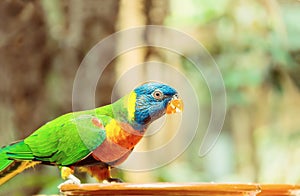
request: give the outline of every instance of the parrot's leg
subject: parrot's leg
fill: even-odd
[[[110,174],[111,167],[109,166],[107,166],[108,176],[106,176],[106,177],[103,181],[103,183],[121,183],[124,182],[120,179],[118,178],[112,178]]]
[[[62,179],[66,180],[66,181],[62,183],[58,186],[59,189],[62,185],[67,184],[79,184],[81,183],[79,179],[73,175],[74,173],[74,169],[69,167],[61,167],[61,175]]]
[[[91,175],[91,176],[95,178],[100,182],[107,183],[121,182],[123,181],[117,178],[112,178],[110,172],[111,168],[110,166],[105,164],[106,165],[94,165],[82,167],[78,168],[83,172],[86,172]]]

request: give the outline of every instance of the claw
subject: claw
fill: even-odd
[[[58,185],[59,190],[63,185],[70,184],[77,184],[77,185],[81,184],[81,182],[78,178],[71,174],[66,178],[68,179],[64,182]]]
[[[117,178],[109,178],[104,180],[103,179],[103,183],[107,184],[110,183],[123,183],[123,181],[121,179]]]
[[[62,185],[69,184],[81,184],[81,182],[78,178],[73,175],[74,171],[72,168],[66,167],[61,167],[61,175],[62,179],[66,180],[66,181],[58,185],[59,190],[60,189]]]

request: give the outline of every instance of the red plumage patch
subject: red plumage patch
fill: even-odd
[[[93,124],[101,129],[104,129],[104,127],[101,121],[97,118],[92,118],[92,122]]]

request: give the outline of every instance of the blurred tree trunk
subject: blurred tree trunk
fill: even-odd
[[[54,102],[53,105],[60,105],[60,110],[69,111],[71,107],[72,87],[74,79],[77,69],[87,52],[96,44],[104,38],[115,32],[115,24],[117,17],[117,13],[119,1],[115,0],[93,1],[94,0],[83,1],[77,0],[71,1],[67,0],[61,1],[45,1],[44,6],[47,10],[47,19],[49,26],[53,29],[58,29],[59,33],[53,30],[51,36],[55,42],[56,46],[56,55],[53,64],[52,74],[54,77],[49,79],[52,83],[49,92],[53,92],[56,94],[52,94]],[[110,95],[114,81],[114,66],[108,66],[99,82],[96,97],[100,99],[96,101],[96,105],[101,105],[110,103]],[[56,12],[59,15],[63,15],[63,24],[60,17],[57,19],[51,15]],[[56,82],[64,81],[60,83],[60,88],[57,88]]]
[[[122,0],[120,4],[119,18],[117,26],[119,30],[123,30],[130,27],[136,27],[146,25],[163,25],[166,15],[168,8],[168,1],[150,0]],[[150,60],[163,60],[160,55],[157,49],[146,47],[144,48],[139,48],[129,51],[119,56],[117,62],[117,77],[121,78],[127,72],[131,72],[129,70]],[[119,87],[118,92],[124,94],[128,92],[128,87],[133,87],[141,81],[145,80],[145,77],[149,70],[144,67],[141,68],[130,80],[125,83],[118,86]],[[148,182],[155,181],[155,177],[153,176],[153,172],[125,172],[125,179],[130,182]],[[135,35],[129,38],[127,38],[131,40],[136,39],[143,39],[144,43],[146,43],[145,37],[142,33],[142,35]],[[138,145],[137,149],[147,149],[148,144],[144,140]],[[119,45],[125,44],[129,41],[125,38],[119,41]],[[150,160],[145,160],[144,159],[145,163],[138,163],[141,164],[146,164],[146,162]]]
[[[4,145],[18,139],[22,139],[46,122],[62,114],[72,110],[72,94],[74,78],[78,67],[83,58],[94,45],[107,36],[115,32],[115,25],[118,12],[119,0],[104,0],[100,1],[88,0],[84,1],[76,0],[44,0],[40,1],[36,0],[23,1],[19,0],[2,0],[0,4],[0,98],[0,144]],[[110,65],[105,71],[98,85],[96,96],[99,100],[95,101],[97,105],[109,103],[111,90],[114,82],[114,66]],[[7,193],[18,194],[23,194],[22,189],[29,195],[36,194],[42,185],[35,184],[35,188],[23,186],[19,189],[7,190]],[[8,182],[7,187],[20,179],[20,175]],[[48,174],[45,179],[52,176]]]
[[[126,29],[130,27],[146,25],[145,4],[146,0],[121,0],[119,13],[119,17],[117,26],[118,30],[122,30]],[[145,48],[139,48],[127,52],[119,56],[117,60],[117,74],[118,80],[127,72],[131,69],[140,64],[144,62],[147,49]],[[124,176],[125,180],[131,182],[140,181],[145,182],[154,178],[149,173],[139,172],[140,173],[134,172],[135,173],[125,171]],[[118,92],[122,95],[128,92],[128,88],[133,85],[140,81],[143,76],[143,71],[139,71],[131,80],[126,83],[122,83],[119,87]],[[129,38],[123,38],[119,39],[118,47],[126,46],[128,39],[135,41],[132,39],[144,39],[143,34],[139,35],[135,35]]]
[[[29,135],[31,131],[37,128],[41,123],[45,121],[47,103],[46,90],[45,86],[48,72],[50,68],[52,52],[49,47],[47,37],[47,27],[44,21],[44,15],[40,1],[27,1],[15,0],[9,1],[5,0],[0,2],[0,65],[1,69],[0,74],[0,130],[1,137],[0,141],[2,145],[9,144],[12,140],[24,138]],[[39,187],[35,187],[25,193],[31,195],[37,191]],[[14,195],[13,191],[11,194]]]
[[[47,28],[44,19],[44,15],[40,1],[28,1],[15,0],[11,1],[0,1],[0,31],[1,35],[0,41],[1,77],[0,96],[2,108],[6,108],[1,112],[0,125],[0,130],[4,138],[7,133],[12,132],[12,128],[6,127],[13,122],[13,128],[18,130],[16,137],[21,138],[26,136],[43,121],[43,116],[45,116],[45,111],[43,108],[46,102],[45,91],[44,87],[47,74],[50,68],[50,61],[52,53],[49,47],[47,39]]]
[[[85,54],[98,42],[115,31],[115,23],[118,6],[118,0],[112,1],[108,0],[102,1],[59,1],[55,0],[51,1],[29,1],[14,0],[12,1],[1,1],[0,6],[0,16],[2,20],[0,24],[1,32],[0,48],[1,56],[1,84],[0,88],[1,102],[11,115],[17,130],[20,130],[18,138],[22,138],[26,136],[40,125],[49,120],[49,115],[53,117],[57,115],[71,110],[72,86],[77,69]],[[109,66],[101,80],[107,81],[99,84],[99,88],[101,89],[98,104],[109,103],[114,76],[113,66]],[[7,122],[7,116],[0,120]],[[7,127],[1,127],[1,130],[7,130]],[[5,126],[6,122],[1,125]]]

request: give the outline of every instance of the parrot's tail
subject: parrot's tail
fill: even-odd
[[[31,167],[38,163],[39,162],[35,162],[28,160],[20,161],[22,160],[16,160],[10,159],[7,155],[7,154],[11,149],[20,148],[23,143],[24,145],[24,142],[22,141],[20,142],[14,143],[10,145],[0,148],[0,185],[4,184],[6,182],[12,178],[16,175],[20,173],[27,168]]]

